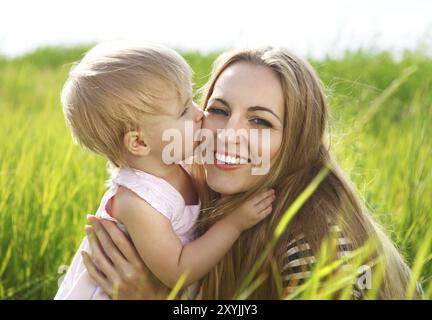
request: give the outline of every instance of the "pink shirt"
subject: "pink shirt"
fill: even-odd
[[[175,233],[176,233],[183,245],[194,239],[194,226],[200,210],[200,202],[196,205],[186,205],[182,196],[171,184],[160,178],[142,171],[128,168],[122,168],[109,180],[109,187],[102,199],[96,215],[105,219],[117,221],[106,212],[106,206],[109,200],[117,193],[119,186],[125,187],[134,192],[169,220]],[[82,250],[90,251],[87,237],[85,237],[82,242],[78,251],[75,255],[54,299],[59,300],[67,299],[82,300],[110,299],[93,281],[88,274],[84,265],[80,252]],[[118,225],[123,231],[127,233],[124,225],[118,223]],[[181,166],[187,171],[184,165]]]

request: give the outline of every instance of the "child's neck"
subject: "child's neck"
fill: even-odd
[[[156,158],[150,156],[143,159],[135,159],[130,161],[130,167],[134,169],[140,170],[153,175],[161,178],[168,181],[179,174],[182,170],[179,165],[175,164],[170,164],[168,165],[159,159],[154,159]]]

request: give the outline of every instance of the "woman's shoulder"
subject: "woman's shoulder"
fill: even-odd
[[[285,248],[283,256],[285,264],[284,263],[284,268],[295,267],[301,266],[306,264],[309,265],[313,265],[316,261],[310,244],[305,234],[301,233],[295,236],[292,236],[290,240]],[[336,254],[338,258],[344,257],[350,254],[353,250],[353,243],[349,238],[345,236],[340,227],[336,225],[330,226],[330,233],[336,241]]]
[[[303,233],[298,234],[298,235],[291,237],[291,239],[283,250],[282,261],[282,276],[283,286],[288,294],[293,292],[310,278],[314,267],[317,262],[317,259],[307,238]],[[333,237],[336,246],[334,249],[336,259],[342,259],[351,255],[354,249],[352,241],[347,237],[345,236],[340,227],[336,225],[332,225],[330,228],[330,233]],[[360,299],[362,295],[361,289],[360,291],[356,284],[354,284],[351,294],[353,299]]]

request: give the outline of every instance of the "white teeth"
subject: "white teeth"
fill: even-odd
[[[247,164],[248,162],[248,160],[243,158],[238,157],[234,157],[227,155],[222,154],[220,153],[216,153],[215,155],[217,160],[221,162],[224,162],[228,164]]]
[[[225,155],[218,153],[216,153],[216,158],[218,161],[225,162]]]

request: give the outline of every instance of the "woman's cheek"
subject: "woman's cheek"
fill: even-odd
[[[279,132],[275,132],[275,133],[271,135],[270,144],[270,159],[273,159],[278,153],[280,149],[282,141],[282,134]]]
[[[271,132],[268,135],[264,134],[260,134],[258,140],[252,139],[249,140],[249,144],[250,148],[251,156],[252,159],[261,159],[269,161],[276,157],[279,151],[281,145],[282,137],[281,133],[277,132]]]
[[[222,116],[214,115],[207,112],[203,118],[202,124],[202,128],[205,129],[211,130],[215,132],[219,129],[223,129],[225,126],[225,122],[226,122]]]
[[[211,120],[206,117],[203,120],[202,125],[202,129],[211,130],[213,131],[214,129],[214,124],[212,124]]]

